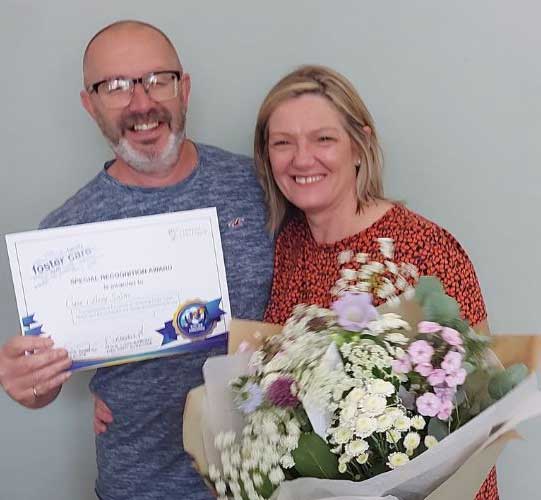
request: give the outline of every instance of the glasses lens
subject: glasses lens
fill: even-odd
[[[121,108],[126,106],[129,104],[131,97],[131,92],[133,83],[130,79],[114,78],[104,82],[97,87],[97,92],[105,106],[111,108]]]
[[[145,81],[145,87],[149,96],[156,101],[165,101],[176,97],[178,92],[178,81],[177,74],[173,72],[159,72],[161,73],[149,74]]]

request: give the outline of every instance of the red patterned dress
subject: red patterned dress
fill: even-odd
[[[271,296],[265,315],[265,321],[283,324],[290,315],[294,306],[300,303],[313,304],[328,307],[332,300],[330,291],[339,276],[338,254],[345,250],[368,253],[370,260],[382,260],[377,239],[381,237],[393,238],[395,247],[394,261],[411,263],[418,267],[420,275],[438,276],[445,288],[446,293],[458,301],[465,319],[474,325],[486,319],[486,311],[480,287],[472,264],[464,250],[451,234],[434,223],[398,204],[390,209],[371,226],[357,234],[332,244],[319,244],[315,242],[304,219],[294,219],[287,224],[278,237],[275,251],[274,272]],[[493,468],[476,496],[474,500],[498,500],[496,472]]]

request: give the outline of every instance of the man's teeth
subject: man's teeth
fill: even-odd
[[[295,176],[295,182],[299,184],[308,184],[317,182],[323,179],[323,175],[318,175],[314,176]]]
[[[145,131],[153,129],[157,127],[158,127],[159,123],[157,122],[151,122],[149,123],[145,123],[137,124],[133,127],[135,131]]]

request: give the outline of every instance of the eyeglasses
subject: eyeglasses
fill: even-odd
[[[100,98],[105,107],[112,109],[118,109],[128,106],[131,100],[136,84],[141,84],[149,97],[157,102],[164,101],[175,98],[178,94],[178,83],[182,76],[181,71],[158,71],[145,74],[139,78],[134,78],[116,77],[94,83],[86,87],[89,93],[95,92]]]

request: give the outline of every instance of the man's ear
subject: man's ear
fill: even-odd
[[[189,74],[188,73],[184,73],[181,80],[180,85],[181,95],[182,99],[185,109],[189,108],[188,107],[190,93],[191,87],[191,79]]]
[[[81,90],[80,95],[81,102],[84,108],[93,119],[95,119],[95,113],[94,106],[89,94],[85,89]]]

